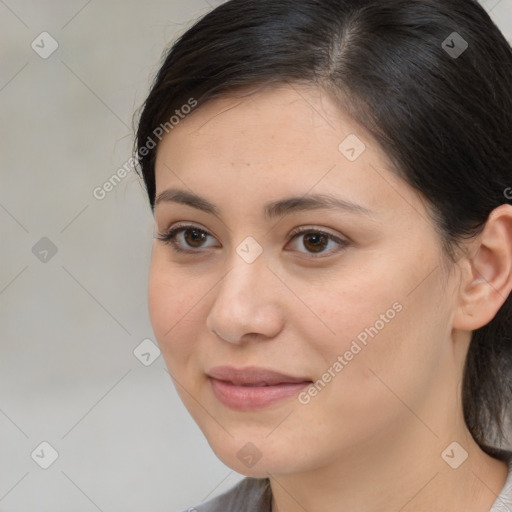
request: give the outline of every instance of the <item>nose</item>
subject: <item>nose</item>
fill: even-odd
[[[274,337],[282,330],[284,323],[284,316],[279,301],[282,292],[282,284],[266,265],[265,260],[261,254],[253,263],[248,263],[235,254],[232,260],[231,268],[215,288],[216,292],[213,303],[206,320],[207,328],[213,333],[227,342],[238,344],[255,337],[265,339]]]

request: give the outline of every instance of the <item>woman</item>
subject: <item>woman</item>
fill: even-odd
[[[512,505],[512,461],[505,434],[512,388],[512,205],[512,49],[482,7],[473,0],[230,0],[199,20],[170,48],[142,110],[137,135],[137,155],[156,224],[149,283],[149,310],[154,332],[180,396],[217,456],[227,465],[248,477],[221,495],[191,509],[201,511],[464,511],[476,512],[509,510]]]

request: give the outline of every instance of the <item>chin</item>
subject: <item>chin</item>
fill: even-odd
[[[216,456],[226,465],[238,473],[249,477],[258,478],[267,478],[271,475],[287,474],[299,471],[296,454],[290,454],[290,460],[287,460],[285,455],[277,452],[274,447],[262,448],[261,452],[255,444],[248,441],[243,442],[233,442],[228,445],[216,446],[212,442],[210,445]]]

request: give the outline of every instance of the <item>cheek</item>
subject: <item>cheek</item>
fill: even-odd
[[[402,304],[404,294],[400,292],[400,287],[390,274],[386,274],[378,269],[367,268],[363,271],[342,271],[325,279],[297,282],[293,287],[302,302],[310,307],[310,312],[301,307],[296,311],[296,319],[302,318],[301,322],[305,322],[308,332],[307,339],[316,341],[310,346],[328,363],[333,362],[337,356],[349,351],[353,342],[357,342],[362,349],[354,359],[361,359],[373,340],[384,337],[391,330],[390,326],[401,322],[401,317],[405,316]],[[359,350],[354,346],[353,352]]]
[[[400,403],[392,393],[397,394],[401,399],[415,401],[429,388],[432,377],[440,366],[440,359],[447,334],[446,327],[449,323],[449,304],[443,299],[440,284],[434,277],[429,281],[425,280],[421,270],[414,266],[398,265],[386,265],[381,261],[383,265],[376,268],[331,279],[328,287],[324,282],[296,288],[307,305],[311,304],[316,315],[308,314],[306,338],[316,341],[311,346],[315,352],[316,360],[323,363],[316,365],[317,377],[327,384],[323,387],[319,384],[319,391],[326,399],[346,405],[355,412],[365,403],[374,405]],[[331,283],[341,283],[335,288]],[[414,283],[421,283],[416,289]]]
[[[202,290],[194,289],[193,285],[194,281],[183,277],[179,272],[173,270],[164,264],[160,264],[161,256],[154,255],[151,263],[148,286],[148,307],[151,324],[163,355],[168,366],[177,361],[181,361],[194,349],[193,336],[190,335],[191,330],[196,329],[198,325],[196,318],[201,305],[197,304]]]

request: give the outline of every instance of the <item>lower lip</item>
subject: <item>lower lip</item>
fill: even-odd
[[[291,383],[284,383],[275,385],[263,386],[242,386],[215,379],[210,377],[209,379],[215,396],[225,405],[231,408],[239,410],[249,410],[267,406],[284,399],[295,395],[302,389],[311,384],[311,382]]]

